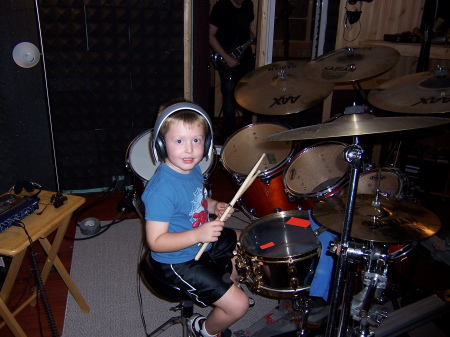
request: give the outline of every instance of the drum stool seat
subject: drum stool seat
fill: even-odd
[[[150,261],[149,254],[145,254],[139,265],[139,273],[141,278],[149,290],[156,296],[168,302],[180,302],[177,306],[171,308],[172,311],[180,311],[180,314],[169,319],[155,330],[146,336],[156,336],[167,329],[171,326],[177,324],[181,324],[183,330],[182,337],[189,337],[190,335],[187,322],[189,317],[193,316],[193,303],[192,301],[185,292],[159,278],[156,274]]]

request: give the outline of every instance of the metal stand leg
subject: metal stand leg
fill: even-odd
[[[295,296],[292,301],[293,307],[295,310],[301,312],[301,322],[297,331],[297,335],[298,337],[302,337],[307,336],[309,331],[307,326],[308,322],[308,318],[311,310],[311,299],[308,297],[301,297]]]
[[[343,229],[341,239],[341,250],[337,263],[330,308],[330,314],[326,334],[327,337],[331,337],[335,336],[338,322],[338,318],[341,307],[341,302],[344,286],[345,286],[344,281],[346,270],[347,260],[348,262],[347,251],[350,235],[354,211],[359,174],[361,168],[361,164],[363,149],[359,146],[357,137],[355,135],[355,143],[345,149],[344,154],[344,158],[352,165],[351,176],[348,194],[346,212],[345,210]],[[343,336],[344,330],[346,329],[342,329],[338,336]]]

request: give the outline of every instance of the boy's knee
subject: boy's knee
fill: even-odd
[[[239,301],[236,302],[236,307],[235,305],[234,309],[237,315],[239,315],[239,319],[240,318],[245,315],[249,308],[249,300],[248,296],[244,293],[244,296],[240,297]]]

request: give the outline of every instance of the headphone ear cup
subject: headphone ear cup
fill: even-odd
[[[164,138],[159,132],[158,134],[155,141],[155,145],[154,145],[158,155],[163,161],[167,156],[166,148]]]
[[[22,184],[23,184],[23,188],[28,192],[33,192],[35,188],[35,185],[33,184],[29,181],[23,181]]]
[[[210,148],[212,139],[211,138],[211,130],[208,129],[208,132],[205,138],[204,147],[204,153],[203,158],[204,158],[208,156],[209,148]]]
[[[19,182],[16,182],[13,188],[14,192],[14,194],[17,194],[15,195],[20,194],[23,189],[23,183],[18,181]]]

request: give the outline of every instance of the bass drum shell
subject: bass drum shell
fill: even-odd
[[[238,244],[236,266],[241,279],[252,291],[269,297],[280,298],[289,298],[302,293],[307,293],[314,276],[316,267],[318,263],[321,250],[321,244],[314,234],[311,228],[307,211],[286,211],[265,216],[244,229],[240,236]]]

